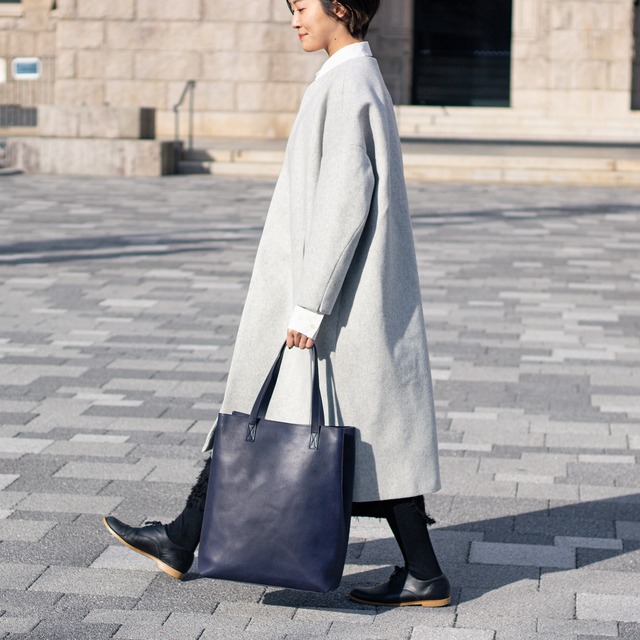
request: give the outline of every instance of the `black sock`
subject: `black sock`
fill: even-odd
[[[356,517],[368,517],[383,518],[387,520],[399,547],[407,567],[412,576],[420,580],[427,580],[440,576],[442,572],[433,548],[427,526],[436,522],[426,513],[423,496],[382,501],[362,502],[354,502],[352,508],[352,515]]]
[[[399,547],[404,560],[406,567],[409,563],[406,551],[404,547],[401,534],[396,520],[393,514],[392,509],[389,509],[389,512],[386,518],[389,525],[391,529],[395,539]]]
[[[190,493],[185,507],[175,520],[165,526],[168,536],[172,542],[186,549],[193,551],[197,548],[200,539],[209,474],[211,461],[208,459]]]
[[[368,517],[381,519],[386,518],[385,501],[371,501],[369,502],[352,502],[352,511],[351,513],[352,517]]]
[[[190,507],[186,507],[175,520],[165,526],[167,534],[171,541],[183,548],[194,552],[199,543],[204,512]]]
[[[421,580],[428,580],[442,575],[442,571],[433,548],[427,526],[434,521],[426,513],[422,496],[407,499],[390,501],[387,519],[402,553],[409,572],[415,578]]]

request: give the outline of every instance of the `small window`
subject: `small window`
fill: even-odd
[[[28,58],[15,58],[12,62],[12,75],[15,80],[36,80],[40,78],[41,74],[41,62],[39,58],[30,57]]]

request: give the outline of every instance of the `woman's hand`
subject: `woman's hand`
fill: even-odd
[[[315,342],[311,339],[299,332],[288,328],[287,335],[286,345],[290,349],[295,346],[302,349],[310,349],[314,346]]]

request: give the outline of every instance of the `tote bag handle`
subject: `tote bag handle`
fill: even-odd
[[[264,418],[275,388],[286,346],[284,343],[261,388],[250,415],[246,440],[251,442],[255,441],[258,421]],[[311,429],[309,445],[309,449],[318,449],[321,426],[324,426],[325,420],[319,384],[318,358],[315,344],[312,348],[312,386],[311,409]]]

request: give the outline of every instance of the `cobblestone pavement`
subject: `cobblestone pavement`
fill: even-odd
[[[437,522],[432,538],[454,589],[454,605],[443,609],[371,609],[348,602],[344,595],[353,585],[383,581],[400,558],[387,528],[378,522],[355,521],[344,580],[338,592],[322,595],[199,579],[195,567],[183,583],[156,571],[154,562],[120,547],[101,525],[101,514],[111,513],[133,524],[174,517],[201,465],[200,445],[218,409],[250,270],[273,182],[192,177],[139,180],[4,176],[0,182],[0,637],[56,639],[247,639],[530,640],[640,638],[640,191],[551,188],[411,185],[410,192],[436,388],[444,489],[427,500]]]

